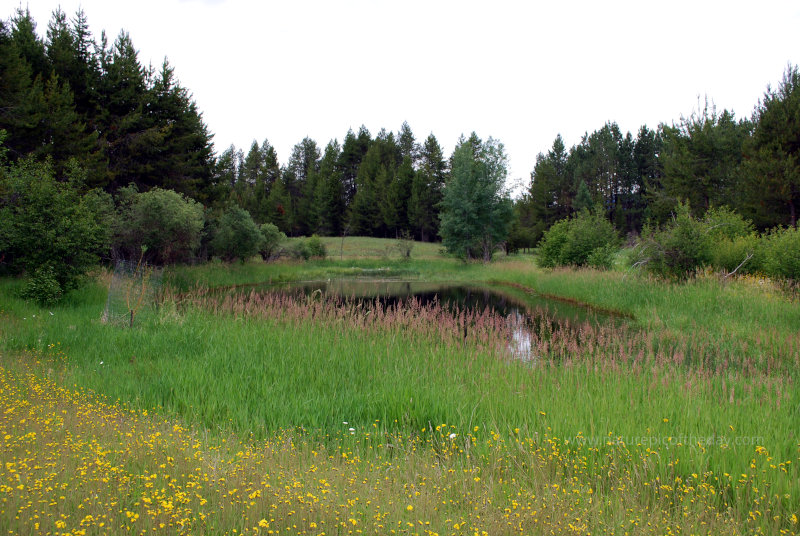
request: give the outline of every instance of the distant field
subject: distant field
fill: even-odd
[[[345,237],[343,241],[341,237],[320,237],[321,241],[326,246],[329,257],[335,259],[352,259],[356,258],[379,259],[401,259],[401,254],[399,247],[400,240],[366,237]],[[437,242],[433,243],[414,241],[410,257],[420,259],[429,259],[443,256],[441,243]],[[289,239],[289,243],[302,239]]]

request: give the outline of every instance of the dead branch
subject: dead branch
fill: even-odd
[[[753,253],[748,253],[743,261],[732,271],[724,276],[724,280],[735,274],[745,263],[751,259],[754,255]]]

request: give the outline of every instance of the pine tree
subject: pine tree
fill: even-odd
[[[634,154],[635,148],[635,142],[631,133],[627,132],[620,142],[618,156],[619,162],[616,198],[616,208],[613,223],[617,229],[635,232],[641,230],[643,207],[641,203],[643,189],[636,167]]]
[[[398,147],[399,145],[401,159],[408,157],[411,161],[412,167],[415,165],[419,155],[419,148],[410,127],[407,122],[404,122],[398,135]]]
[[[98,60],[96,53],[97,45],[89,30],[87,18],[83,10],[79,9],[74,16],[71,29],[73,50],[72,67],[66,76],[74,95],[76,109],[84,118],[91,129],[94,124],[94,119],[97,114],[96,103],[98,98],[97,91],[100,74]]]
[[[353,201],[356,194],[358,169],[372,142],[371,136],[368,130],[363,125],[359,131],[357,137],[350,129],[345,137],[337,164],[342,177],[342,181],[344,189],[346,206],[350,206]]]
[[[345,201],[344,186],[342,181],[341,172],[337,164],[340,157],[341,149],[337,141],[333,139],[327,146],[320,162],[319,171],[319,179],[315,201],[315,205],[318,209],[318,231],[321,235],[330,236],[337,236],[342,233],[345,214]]]
[[[261,145],[260,152],[261,167],[256,179],[254,197],[254,205],[251,211],[253,217],[257,222],[262,223],[267,222],[268,206],[267,202],[272,186],[280,178],[280,168],[276,151],[266,138]]]
[[[399,217],[395,203],[398,194],[394,182],[396,175],[400,150],[392,133],[382,129],[371,144],[359,166],[356,182],[356,193],[350,208],[351,214],[350,222],[352,234],[360,234],[372,236],[387,236],[393,232],[389,225],[396,225]]]
[[[284,183],[292,201],[293,222],[292,220],[293,235],[304,235],[311,234],[316,227],[317,221],[315,210],[313,203],[318,179],[318,168],[321,155],[316,142],[310,138],[306,137],[299,143],[295,145],[284,173]]]
[[[277,226],[280,231],[288,235],[292,233],[292,226],[293,216],[291,212],[291,199],[284,182],[283,177],[274,183],[267,200],[267,221]]]
[[[551,150],[546,154],[537,155],[536,163],[531,174],[531,184],[529,190],[529,201],[526,208],[530,211],[530,215],[527,219],[536,223],[531,232],[538,239],[542,232],[558,220],[568,217],[572,210],[574,193],[572,176],[568,169],[571,160],[574,164],[573,154],[567,155],[563,141],[559,133],[554,141]]]
[[[744,141],[750,132],[749,122],[736,121],[732,113],[725,110],[721,113],[707,103],[701,111],[681,120],[679,124],[664,128],[664,148],[661,158],[663,173],[661,180],[664,194],[671,202],[673,210],[681,200],[687,201],[695,217],[704,214],[710,207],[724,204],[735,205],[739,189],[740,166],[742,159]]]
[[[85,166],[93,169],[97,161],[96,133],[86,133],[86,128],[75,109],[72,93],[68,85],[60,83],[59,78],[54,72],[43,86],[38,77],[31,90],[28,103],[32,118],[38,118],[36,126],[30,134],[39,141],[38,146],[30,152],[35,156],[40,157],[49,156],[53,158],[57,175],[61,175],[68,161],[72,158],[76,158]],[[94,182],[90,179],[90,185]]]
[[[578,212],[585,210],[591,210],[593,207],[593,203],[591,195],[585,181],[581,180],[579,185],[577,191],[573,205],[574,210]]]
[[[413,167],[412,158],[406,154],[397,170],[394,183],[394,188],[397,201],[396,208],[397,215],[396,216],[397,221],[396,226],[398,232],[402,231],[409,232],[411,228],[408,217],[415,172]]]
[[[237,204],[252,214],[255,204],[255,190],[259,177],[262,172],[263,162],[263,157],[258,143],[254,140],[245,158],[239,171],[233,193]]]
[[[150,176],[147,180],[150,184],[172,189],[202,202],[208,202],[213,156],[211,136],[187,89],[181,86],[174,77],[174,70],[165,59],[160,70],[146,96],[147,117],[149,124],[163,136],[160,146],[152,148],[157,155],[153,161],[147,163]]]
[[[101,46],[100,57],[102,74],[98,90],[98,107],[101,111],[97,119],[97,127],[100,132],[100,141],[103,148],[103,155],[108,164],[107,174],[101,184],[106,190],[114,192],[130,183],[134,183],[142,189],[150,187],[143,178],[150,176],[147,164],[157,158],[155,150],[163,141],[164,135],[155,128],[145,115],[146,73],[139,62],[137,53],[128,34],[121,32],[113,46],[107,49],[104,35]]]
[[[604,213],[612,222],[618,209],[618,201],[620,174],[620,146],[622,135],[617,124],[609,122],[600,129],[588,136],[584,136],[581,144],[585,150],[581,153],[584,157],[578,165],[575,181],[584,180],[597,203],[596,208]]]
[[[20,7],[11,20],[11,39],[17,54],[27,63],[31,70],[31,81],[39,77],[46,80],[52,72],[48,61],[44,43],[38,36],[36,32],[36,24],[27,8],[23,11]]]
[[[628,230],[642,231],[644,220],[652,218],[656,221],[662,221],[651,205],[652,199],[650,192],[661,188],[661,166],[659,158],[662,148],[662,138],[659,130],[654,131],[643,125],[638,131],[633,150],[633,162],[635,178],[631,188],[631,198],[630,205],[626,210],[628,217]]]
[[[350,234],[372,236],[378,232],[382,223],[380,211],[378,205],[376,179],[382,167],[381,160],[381,146],[375,142],[370,147],[360,164],[356,180],[357,188],[350,209]]]
[[[408,213],[409,224],[418,238],[423,241],[432,240],[438,235],[439,223],[439,206],[442,199],[444,186],[447,173],[447,164],[443,156],[443,152],[434,135],[430,134],[421,148],[419,168],[413,175],[409,200]]]
[[[242,159],[240,150],[237,150],[235,146],[231,145],[220,154],[216,159],[214,163],[212,175],[212,180],[214,192],[213,198],[217,201],[214,205],[216,209],[222,210],[226,205],[226,199],[236,199],[235,189],[240,166],[239,163]]]
[[[800,69],[796,66],[788,66],[777,89],[768,89],[756,110],[753,134],[746,147],[748,158],[747,168],[750,186],[748,203],[760,226],[788,225],[797,228],[800,205]]]
[[[30,94],[34,76],[33,68],[23,55],[19,41],[19,30],[12,19],[12,25],[6,26],[5,22],[0,21],[0,129],[6,130],[7,136],[3,143],[10,158],[14,160],[28,153],[36,147],[39,141],[32,136],[30,131],[36,128],[37,118],[30,117],[31,112],[29,102]]]
[[[395,176],[389,172],[385,166],[381,166],[375,179],[375,187],[377,195],[378,206],[380,214],[380,227],[383,228],[383,237],[397,236],[400,212],[399,207],[400,203],[398,187]]]

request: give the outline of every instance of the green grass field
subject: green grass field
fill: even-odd
[[[398,240],[367,237],[321,237],[320,239],[325,246],[329,257],[333,259],[343,260],[364,259],[386,259],[398,260],[402,257]],[[418,259],[434,259],[442,257],[442,247],[440,243],[418,242],[413,242],[412,257]],[[289,244],[298,239],[288,239]]]
[[[14,298],[19,281],[0,281],[0,345],[3,389],[0,431],[7,438],[0,471],[0,530],[16,533],[178,533],[383,534],[717,533],[797,533],[800,504],[800,393],[795,380],[800,361],[800,304],[768,281],[745,277],[724,283],[710,273],[680,286],[621,271],[540,270],[528,256],[501,258],[491,265],[465,264],[440,256],[438,245],[416,244],[409,260],[382,254],[394,241],[346,237],[343,259],[327,241],[329,260],[180,267],[165,273],[165,301],[140,312],[133,329],[101,322],[109,276],[105,275],[50,310]],[[336,310],[322,302],[268,303],[245,291],[229,301],[205,291],[208,287],[353,276],[490,283],[520,294],[541,293],[626,314],[626,322],[550,333],[535,342],[536,363],[508,359],[501,350],[503,333],[485,321],[475,319],[465,340],[462,324],[434,310],[409,314],[379,310]],[[61,445],[63,472],[52,477],[52,445]]]

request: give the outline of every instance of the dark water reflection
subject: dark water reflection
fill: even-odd
[[[526,361],[536,361],[536,356],[532,355],[532,336],[543,337],[558,330],[576,328],[586,322],[595,323],[620,322],[619,318],[590,308],[545,297],[511,287],[473,285],[458,283],[345,279],[298,282],[268,286],[264,290],[297,296],[309,296],[336,297],[354,301],[377,302],[386,307],[401,306],[412,298],[422,305],[437,304],[455,314],[466,309],[481,312],[488,310],[505,318],[512,335],[508,343],[508,350],[513,356]]]

